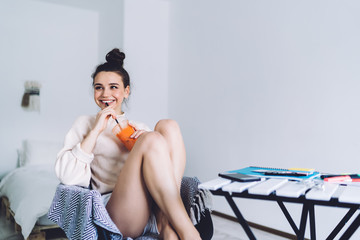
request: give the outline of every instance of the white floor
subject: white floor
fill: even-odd
[[[229,220],[223,218],[218,216],[213,216],[214,229],[214,233],[213,240],[244,240],[248,239],[245,233],[240,225],[236,222]],[[11,222],[5,219],[4,213],[1,213],[0,218],[0,240],[21,240],[23,239],[21,234],[14,231],[14,224]],[[264,239],[269,240],[282,240],[287,238],[280,237],[272,234],[255,229],[252,229],[257,239],[262,240]],[[66,239],[59,237],[55,236],[49,239],[55,240]]]

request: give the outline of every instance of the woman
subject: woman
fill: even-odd
[[[122,109],[122,104],[130,95],[130,78],[123,66],[125,54],[115,48],[106,55],[106,62],[98,66],[93,74],[94,100],[101,109],[96,116],[82,116],[77,119],[66,136],[63,148],[58,155],[55,167],[56,173],[62,183],[71,185],[90,186],[102,194],[108,212],[113,221],[124,236],[134,238],[149,232],[159,232],[162,239],[200,239],[200,235],[189,218],[180,197],[180,186],[185,167],[186,157],[184,144],[178,124],[172,120],[162,120],[157,123],[153,132],[142,123],[129,122],[136,131],[130,136],[137,141],[129,152],[111,131],[116,125],[115,119],[120,120],[126,116]]]

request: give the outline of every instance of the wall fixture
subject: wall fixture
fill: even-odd
[[[41,86],[40,82],[36,81],[26,81],[24,85],[25,89],[22,100],[21,105],[22,106],[24,110],[40,112],[40,90]]]

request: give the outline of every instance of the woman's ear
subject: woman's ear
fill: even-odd
[[[127,86],[125,89],[125,99],[127,99],[129,97],[130,93],[130,86]]]

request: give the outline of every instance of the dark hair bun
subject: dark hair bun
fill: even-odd
[[[115,48],[109,52],[106,56],[106,60],[108,63],[115,64],[120,64],[122,66],[125,58],[125,54],[118,49],[119,48]]]

